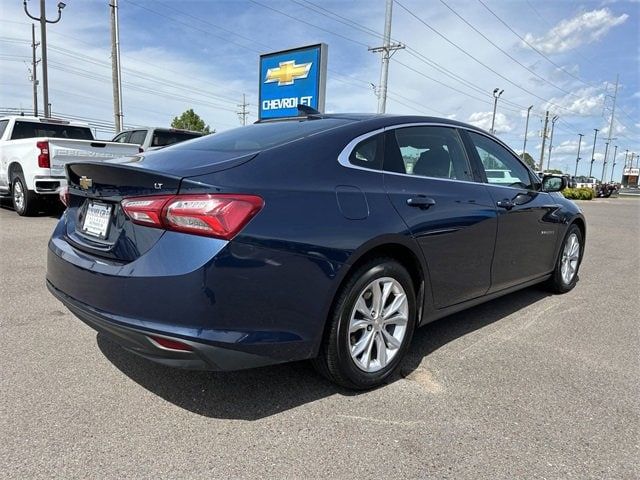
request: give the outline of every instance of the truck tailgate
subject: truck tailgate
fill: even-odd
[[[69,162],[74,161],[81,161],[85,160],[100,161],[108,160],[113,158],[131,156],[139,153],[139,146],[135,144],[131,144],[90,140],[78,140],[54,138],[48,138],[51,170],[52,175],[57,175],[64,176],[64,165]]]

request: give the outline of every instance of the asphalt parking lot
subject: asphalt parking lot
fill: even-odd
[[[540,288],[530,288],[436,322],[418,331],[401,374],[381,389],[357,394],[339,389],[318,376],[306,362],[232,373],[185,372],[157,366],[123,351],[75,318],[47,292],[44,282],[47,239],[56,221],[55,215],[23,219],[7,208],[0,208],[0,405],[0,469],[4,478],[366,478],[639,478],[640,470],[640,199],[617,198],[581,203],[588,221],[587,250],[577,288],[563,296],[550,296]]]

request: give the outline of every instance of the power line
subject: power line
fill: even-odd
[[[506,81],[517,88],[542,101],[561,109],[568,110],[567,108],[553,103],[529,90],[522,86],[518,83],[503,75],[471,54],[427,23],[397,0],[395,1],[400,7],[426,27],[459,51],[499,77]]]
[[[493,46],[513,61],[536,77],[553,87],[561,91],[566,94],[576,96],[573,93],[555,84],[522,63],[517,59],[490,39],[463,17],[454,9],[443,0],[440,0],[441,3],[462,21],[473,30]]]
[[[566,74],[588,86],[593,87],[594,85],[587,82],[582,79],[555,62],[514,30],[509,24],[496,14],[493,10],[489,8],[483,0],[477,0],[480,4],[519,39],[537,53],[557,68]],[[527,0],[527,3],[534,12],[541,18],[543,18],[531,4]]]
[[[313,27],[335,36],[337,36],[353,43],[357,44],[361,46],[368,47],[368,45],[364,43],[349,37],[343,35],[334,31],[329,30],[314,24],[286,13],[273,7],[264,4],[255,0],[249,0],[250,2],[280,14],[289,18]]]

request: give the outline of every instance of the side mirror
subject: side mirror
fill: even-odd
[[[542,191],[547,192],[559,192],[567,188],[568,184],[566,177],[562,176],[544,175],[542,181]]]

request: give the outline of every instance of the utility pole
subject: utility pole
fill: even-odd
[[[122,132],[123,122],[122,93],[121,82],[120,50],[119,33],[119,23],[118,0],[112,0],[109,4],[110,8],[111,44],[112,83],[115,127],[116,133]]]
[[[627,148],[625,151],[624,166],[624,168],[627,168],[628,155],[629,151]]]
[[[604,182],[606,169],[608,151],[610,143],[608,139],[606,143],[605,141],[605,150],[603,166],[601,177],[601,182]]]
[[[497,101],[504,91],[505,90],[500,90],[499,88],[495,88],[493,92],[494,102],[494,106],[493,111],[491,128],[490,133],[494,134],[495,136],[495,127],[494,129],[497,106]]]
[[[368,50],[375,53],[382,52],[382,57],[380,83],[378,91],[378,113],[385,113],[386,109],[387,88],[389,61],[395,51],[406,48],[404,44],[398,43],[391,43],[392,10],[393,0],[387,0],[386,5],[384,39],[383,46],[380,47],[370,48]]]
[[[44,115],[46,117],[50,117],[50,111],[48,93],[48,78],[47,57],[46,34],[46,24],[49,23],[53,24],[59,22],[61,18],[61,11],[66,7],[66,3],[60,2],[57,4],[58,12],[57,20],[46,20],[45,0],[40,0],[40,16],[37,17],[30,14],[27,7],[27,0],[23,0],[24,11],[29,18],[40,22],[41,31],[42,67]]]
[[[584,135],[580,133],[579,136],[579,142],[577,154],[576,161],[574,176],[577,176],[578,165],[581,158],[580,157],[581,144],[582,138]]]
[[[550,133],[549,149],[547,165],[547,170],[550,170],[550,164],[552,149],[553,140],[555,124],[559,117],[558,115],[555,115],[552,120],[551,135]]]
[[[249,112],[248,112],[247,108],[249,104],[247,103],[246,102],[246,96],[247,95],[243,94],[243,99],[242,104],[238,104],[237,106],[241,108],[241,111],[237,112],[236,112],[239,118],[242,125],[245,126],[246,124],[246,120]]]
[[[593,147],[592,151],[592,155],[590,164],[589,177],[593,176],[592,175],[593,164],[595,160],[595,150],[597,137],[598,129],[594,129],[595,134],[594,135]]]
[[[607,142],[610,143],[612,139],[616,103],[618,87],[619,79],[619,74],[617,74],[613,98],[611,115]],[[605,150],[604,164],[603,169],[603,177],[606,166],[607,162],[607,150]]]
[[[613,183],[614,172],[616,164],[616,159],[617,155],[618,147],[616,144],[614,147],[614,154],[613,158],[611,174],[610,183]]]
[[[540,171],[544,171],[544,154],[546,139],[548,125],[549,115],[549,111],[546,111],[544,126],[542,134],[542,142],[540,158]]]
[[[37,73],[37,65],[40,61],[36,59],[36,48],[41,44],[35,41],[35,25],[31,23],[32,39],[32,78],[31,78],[33,86],[33,108],[34,116],[37,117],[38,115],[37,87],[38,86]]]
[[[523,151],[522,158],[524,158],[524,154],[526,151],[527,138],[528,134],[528,129],[530,114],[531,110],[534,106],[532,104],[527,110],[527,114],[525,128],[525,134],[524,138]]]

